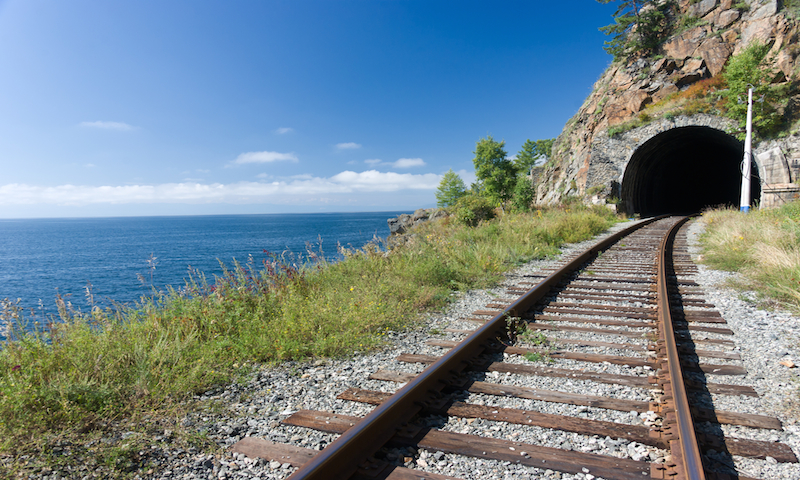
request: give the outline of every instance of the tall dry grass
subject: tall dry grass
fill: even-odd
[[[800,202],[793,202],[775,210],[758,210],[745,214],[732,209],[724,209],[705,212],[703,216],[707,229],[700,239],[704,249],[704,262],[715,268],[742,273],[747,280],[746,286],[759,292],[765,300],[776,302],[796,312],[800,312]]]

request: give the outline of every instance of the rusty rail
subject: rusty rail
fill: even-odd
[[[666,375],[671,395],[666,392],[666,406],[662,408],[662,414],[670,424],[668,435],[670,447],[675,465],[675,478],[697,480],[704,480],[705,476],[685,386],[671,314],[668,288],[667,269],[671,261],[673,240],[679,229],[690,217],[685,217],[674,225],[663,239],[659,248],[657,278],[657,291],[659,334],[659,348],[666,357],[662,367]]]
[[[456,376],[468,367],[470,360],[486,351],[486,342],[507,336],[508,318],[520,316],[548,293],[551,288],[586,262],[632,232],[663,217],[663,216],[641,221],[599,242],[538,284],[455,347],[389,398],[296,471],[289,480],[325,480],[333,478],[347,478],[354,474],[361,464],[367,460],[396,434],[398,430],[416,414],[428,406],[452,380]]]

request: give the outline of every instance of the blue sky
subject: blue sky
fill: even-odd
[[[393,0],[190,1],[0,0],[0,218],[411,210],[435,205],[434,193],[442,174],[451,168],[471,183],[475,142],[488,135],[505,140],[510,156],[528,139],[554,138],[579,107],[610,60],[598,28],[611,22],[614,6],[587,0],[577,2]]]

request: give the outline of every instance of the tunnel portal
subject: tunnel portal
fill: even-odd
[[[620,192],[625,210],[629,213],[636,213],[646,216],[670,213],[694,213],[710,206],[728,205],[739,206],[741,182],[740,167],[743,155],[743,144],[734,137],[722,131],[710,127],[690,126],[671,129],[655,136],[640,146],[631,157],[625,170]],[[753,161],[751,171],[751,200],[760,198],[760,185],[757,166]]]

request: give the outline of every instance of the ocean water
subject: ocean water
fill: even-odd
[[[179,288],[184,285],[190,267],[204,272],[209,280],[221,273],[220,261],[230,266],[234,258],[244,264],[251,257],[258,266],[267,256],[264,251],[279,253],[288,251],[305,255],[308,243],[331,260],[337,259],[337,245],[360,247],[376,237],[384,239],[390,234],[386,220],[405,212],[239,215],[50,219],[0,219],[0,299],[20,300],[22,306],[37,313],[54,314],[56,294],[60,295],[84,311],[88,310],[86,287],[90,284],[95,303],[105,307],[115,303],[131,304],[151,292],[151,284],[159,288],[169,285]],[[150,257],[155,257],[155,269],[150,269]]]

